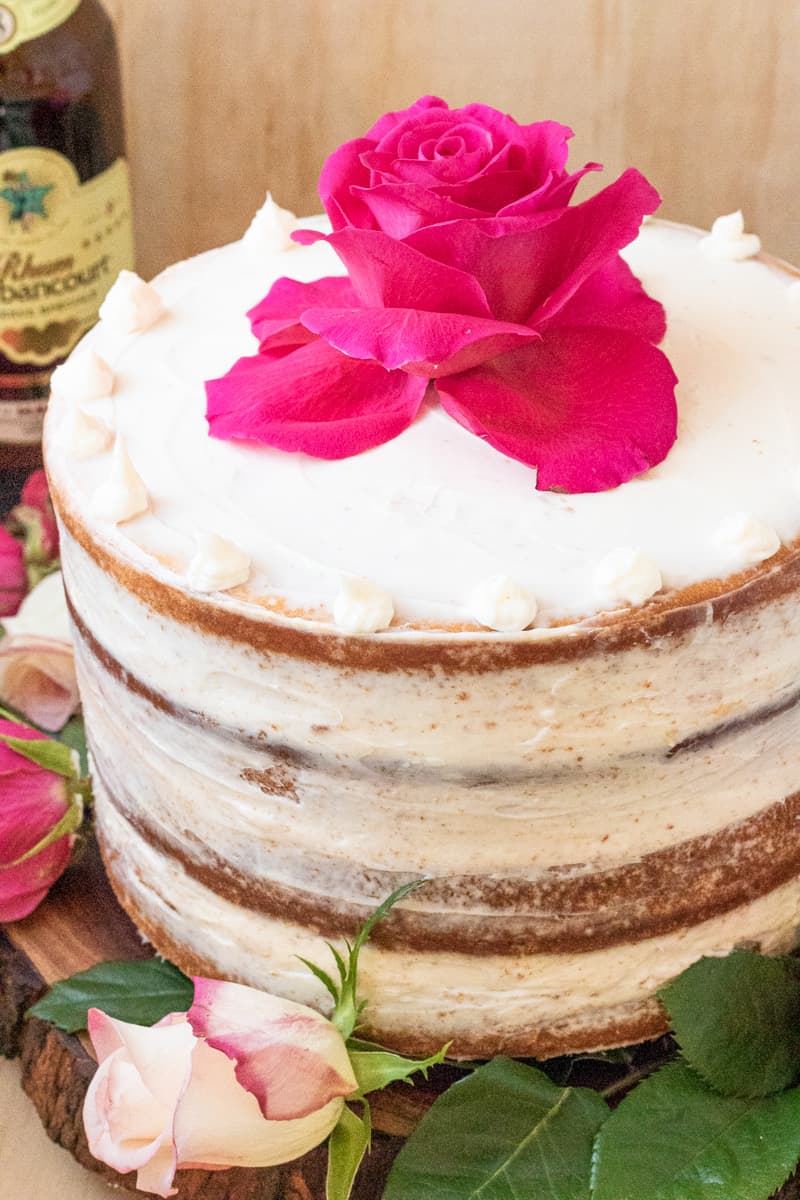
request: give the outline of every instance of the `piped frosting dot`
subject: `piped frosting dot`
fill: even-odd
[[[197,539],[197,550],[187,569],[187,582],[192,589],[202,592],[224,591],[247,581],[250,573],[251,560],[242,550],[231,542],[212,532],[207,532],[199,535]]]
[[[76,404],[71,408],[65,423],[65,451],[71,458],[81,460],[97,456],[110,448],[114,440],[114,434],[107,424],[94,414],[90,414]]]
[[[714,222],[709,235],[701,239],[699,243],[701,250],[711,258],[735,261],[745,260],[758,254],[761,248],[760,238],[755,234],[745,232],[743,213],[739,210],[733,213],[718,217]]]
[[[594,574],[595,589],[604,603],[640,605],[662,588],[662,577],[659,569],[651,559],[634,547],[619,547],[610,552],[597,564]]]
[[[136,471],[128,453],[126,444],[122,436],[118,435],[115,442],[109,473],[105,481],[95,492],[92,502],[92,511],[97,518],[116,524],[122,523],[146,511],[149,503],[148,493],[142,480]]]
[[[109,397],[113,391],[115,379],[114,372],[105,360],[93,350],[79,350],[53,372],[51,379],[51,392],[56,398],[68,401],[90,401]]]
[[[756,564],[773,556],[781,547],[780,539],[774,529],[751,513],[740,512],[731,515],[720,523],[716,532],[716,540],[719,545],[730,550],[733,565],[743,566]]]
[[[248,252],[268,254],[293,249],[297,245],[291,239],[292,232],[298,228],[298,220],[294,213],[279,206],[272,197],[271,193],[267,192],[265,203],[256,213],[242,240],[242,244]]]
[[[375,633],[389,626],[394,614],[393,604],[389,595],[376,585],[367,579],[352,577],[344,577],[341,581],[339,592],[335,600],[333,613],[335,625],[344,633],[357,635]]]
[[[122,335],[141,333],[150,328],[164,316],[166,310],[158,293],[154,287],[143,280],[134,272],[122,270],[99,309],[100,320],[113,332]]]
[[[537,611],[537,604],[533,596],[514,580],[504,575],[496,575],[483,580],[471,590],[466,606],[471,615],[484,626],[499,632],[518,632],[527,628],[535,618]]]

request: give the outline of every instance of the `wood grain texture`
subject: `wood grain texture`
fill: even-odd
[[[796,64],[800,58],[800,4],[792,0],[524,0],[269,0],[236,0],[105,0],[118,29],[126,94],[129,149],[133,167],[140,268],[149,275],[170,261],[240,235],[269,186],[279,202],[302,213],[319,210],[315,184],[323,159],[339,142],[362,133],[381,112],[406,105],[425,92],[439,93],[454,106],[480,99],[527,121],[551,117],[574,126],[573,162],[602,161],[606,183],[627,165],[637,165],[663,193],[665,217],[707,226],[718,214],[741,207],[769,251],[800,260],[800,231],[795,200],[799,182],[800,102]]]

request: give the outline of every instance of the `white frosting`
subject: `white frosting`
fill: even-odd
[[[392,620],[394,612],[391,597],[366,578],[346,577],[341,580],[340,590],[335,600],[333,614],[335,624],[342,632],[357,635],[371,634],[388,627]]]
[[[618,604],[640,605],[662,588],[662,575],[655,563],[640,551],[632,547],[619,547],[607,554],[597,565],[594,576],[595,587],[602,604]]]
[[[800,318],[800,278],[788,286],[787,293],[788,299],[791,306]]]
[[[85,410],[76,403],[65,421],[65,439],[64,448],[71,458],[84,460],[103,453],[110,448],[114,440],[114,433],[101,418]]]
[[[709,257],[733,261],[741,261],[753,257],[758,254],[761,248],[760,238],[754,234],[745,232],[743,215],[740,210],[717,218],[713,223],[711,233],[700,241],[700,247]]]
[[[720,545],[732,554],[732,569],[741,566],[753,565],[772,557],[780,548],[781,542],[774,529],[750,513],[738,511],[722,521],[717,531],[717,539]]]
[[[242,254],[240,245],[216,250],[162,274],[157,285],[171,314],[141,338],[118,343],[101,322],[85,345],[116,363],[115,426],[123,433],[153,502],[150,513],[112,536],[115,552],[181,586],[184,577],[159,562],[186,563],[194,554],[196,529],[212,529],[241,548],[253,562],[247,588],[256,601],[275,594],[289,612],[301,609],[330,619],[342,575],[367,576],[393,599],[398,621],[381,636],[403,638],[414,621],[463,625],[465,599],[479,579],[510,576],[538,602],[537,625],[519,637],[549,637],[547,625],[587,617],[609,605],[594,584],[596,563],[621,546],[635,546],[659,568],[666,590],[727,574],[731,550],[717,541],[718,526],[734,512],[753,511],[787,544],[800,534],[800,492],[793,482],[800,458],[800,343],[785,270],[761,261],[729,262],[697,253],[699,232],[652,221],[624,255],[649,292],[665,304],[669,327],[663,346],[680,380],[678,440],[663,463],[622,487],[601,494],[563,495],[535,491],[535,472],[499,453],[463,429],[436,404],[426,404],[412,427],[386,444],[350,459],[324,460],[208,437],[203,381],[223,374],[241,356],[257,352],[246,314],[281,274],[308,280],[343,270],[327,244],[273,255],[269,262]],[[103,459],[70,466],[60,448],[68,406],[55,397],[48,420],[48,466],[69,502],[81,513],[106,474]]]
[[[63,364],[56,368],[51,377],[51,392],[62,400],[81,402],[97,400],[111,395],[114,387],[114,372],[105,360],[91,348],[75,353]]]
[[[293,249],[296,245],[291,239],[291,235],[299,224],[296,215],[292,212],[279,206],[272,197],[271,193],[267,192],[265,203],[257,212],[242,239],[242,244],[247,252],[268,254]]]
[[[501,632],[518,632],[527,628],[534,620],[537,610],[536,601],[528,592],[513,580],[506,576],[496,575],[482,581],[471,591],[467,605],[470,615],[486,627]]]
[[[147,489],[132,462],[123,436],[118,434],[114,446],[110,467],[103,482],[95,491],[92,502],[92,514],[101,521],[119,524],[143,513],[148,507],[149,501]]]
[[[144,332],[157,323],[165,315],[165,308],[157,289],[144,281],[134,272],[122,270],[99,308],[99,315],[103,324],[109,331],[119,335],[128,335]]]
[[[194,590],[203,592],[224,591],[246,582],[250,572],[250,558],[231,542],[212,532],[199,534],[197,550],[189,565],[186,576],[189,587]]]

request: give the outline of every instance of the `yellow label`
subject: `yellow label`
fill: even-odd
[[[133,266],[129,176],[126,162],[120,158],[102,174],[81,185],[73,163],[55,151],[38,148],[20,148],[0,154],[0,354],[17,363],[47,364],[65,356],[95,322],[100,304],[121,270]]]
[[[1,0],[0,5],[0,54],[9,53],[23,42],[30,41],[50,31],[67,20],[78,7],[81,0]]]

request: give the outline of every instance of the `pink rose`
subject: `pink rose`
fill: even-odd
[[[583,204],[568,205],[579,176],[565,173],[567,129],[551,122],[523,126],[482,104],[451,112],[441,101],[426,98],[406,111],[383,117],[366,137],[336,150],[322,171],[321,193],[335,230],[325,238],[345,265],[349,277],[328,277],[309,284],[280,278],[250,316],[260,353],[238,361],[224,378],[207,383],[209,430],[214,437],[251,440],[328,459],[361,453],[400,434],[416,417],[427,393],[466,429],[508,456],[537,468],[536,488],[580,492],[612,488],[663,460],[676,436],[675,374],[656,344],[665,332],[662,306],[647,295],[618,252],[636,237],[643,217],[656,209],[661,199],[640,173],[632,169]],[[300,230],[296,239],[307,243],[324,236]]]
[[[39,469],[31,474],[26,481],[21,492],[20,503],[14,511],[14,516],[21,517],[26,528],[32,528],[34,534],[36,558],[45,561],[51,561],[59,556],[59,537],[54,511],[50,498],[47,480],[44,470]]]
[[[55,572],[45,577],[25,598],[16,616],[3,621],[7,635],[0,641],[0,699],[44,729],[51,731],[59,731],[80,705],[68,616],[61,573]]]
[[[572,130],[551,120],[524,125],[488,106],[475,103],[453,111],[438,97],[425,96],[404,111],[385,114],[363,137],[343,144],[327,159],[320,178],[319,191],[334,231],[349,226],[382,230],[394,238],[403,238],[422,226],[466,218],[526,216],[566,206],[584,173],[601,168],[593,163],[570,175],[565,169]]]
[[[337,1124],[345,1098],[358,1089],[343,1039],[333,1025],[311,1009],[240,985],[196,978],[194,1004],[188,1014],[173,1014],[149,1029],[116,1020],[94,1009],[89,1012],[89,1033],[100,1063],[85,1098],[84,1121],[92,1154],[122,1173],[137,1170],[137,1188],[165,1197],[175,1194],[173,1183],[176,1170],[187,1167],[269,1166],[293,1160],[322,1142]]]
[[[24,560],[24,552],[22,544],[9,534],[7,530],[0,526],[0,617],[16,613],[27,590],[27,579]]]
[[[23,857],[46,838],[73,808],[68,779],[28,760],[0,739],[0,922],[14,921],[27,916],[41,901],[69,863],[74,839],[73,832],[66,832],[30,858]],[[0,734],[32,742],[47,742],[45,735],[28,727],[0,719]]]

